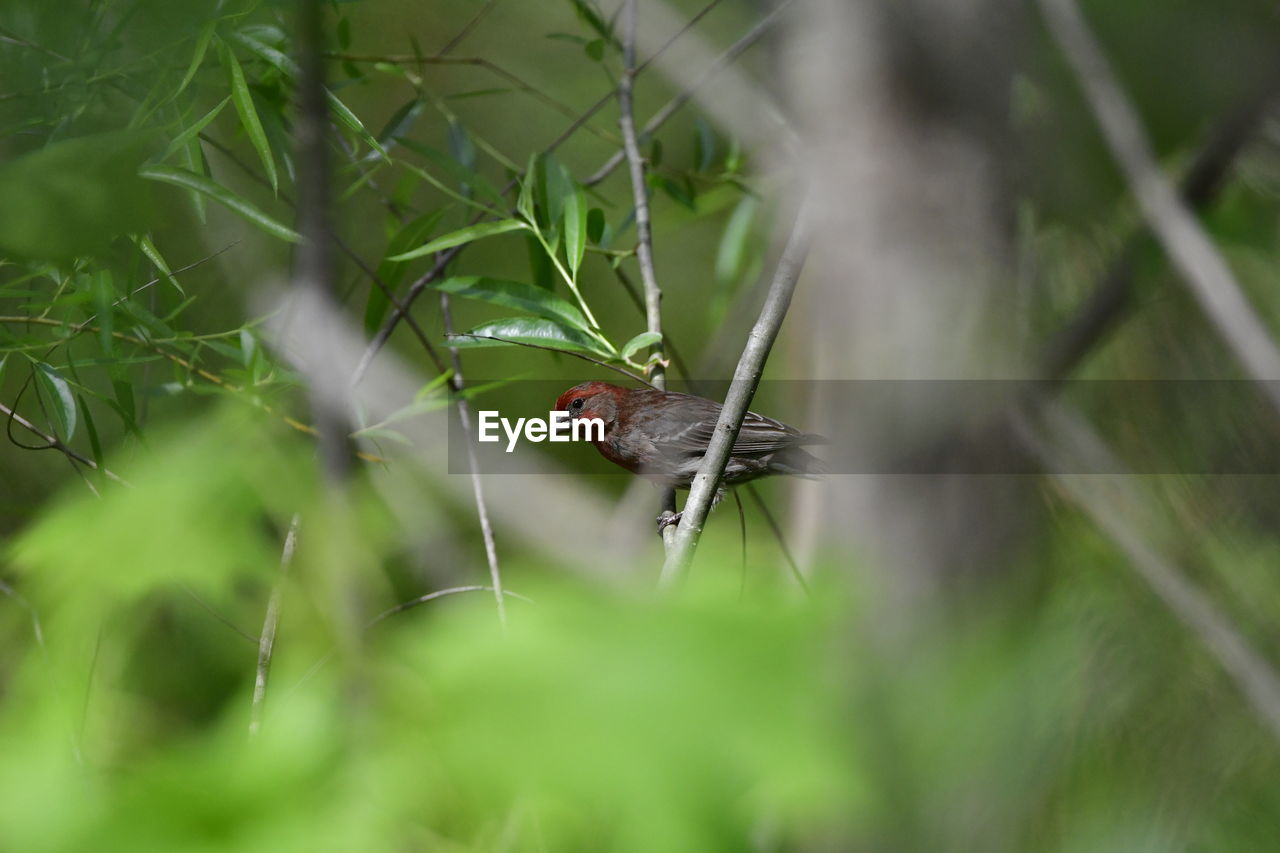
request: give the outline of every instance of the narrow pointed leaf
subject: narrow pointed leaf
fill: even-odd
[[[203,63],[209,45],[214,35],[216,24],[216,20],[210,20],[205,24],[197,38],[194,53],[185,74],[175,92],[174,97],[182,93],[188,86]]]
[[[38,380],[49,399],[50,409],[53,413],[58,435],[64,442],[70,442],[75,433],[77,425],[77,416],[76,401],[68,383],[55,367],[45,362],[38,362],[36,374]]]
[[[230,47],[223,43],[221,51],[222,61],[228,73],[232,100],[243,127],[263,166],[273,191],[278,191],[278,177],[273,155],[266,135],[256,109],[241,66]]]
[[[560,297],[546,290],[530,284],[479,276],[450,277],[432,284],[433,289],[461,297],[525,311],[540,317],[567,324],[581,331],[586,331],[588,326],[584,317],[576,307]]]
[[[502,346],[508,342],[527,343],[575,352],[583,352],[607,358],[612,356],[597,343],[583,333],[550,320],[541,318],[520,317],[493,321],[476,327],[463,335],[454,336],[448,339],[449,346],[472,348]]]
[[[627,342],[622,348],[620,354],[623,359],[629,359],[645,347],[658,343],[662,340],[662,335],[656,332],[647,331],[637,335]]]
[[[581,186],[574,184],[574,193],[565,200],[564,213],[564,232],[566,257],[571,273],[575,278],[583,260],[587,241],[588,221],[588,207],[585,192]]]
[[[255,206],[205,177],[183,169],[150,165],[139,172],[143,177],[195,191],[223,205],[251,223],[270,234],[288,242],[300,242],[299,234],[261,211]]]
[[[526,224],[517,220],[503,220],[496,222],[475,224],[442,236],[414,250],[390,257],[388,260],[400,262],[411,260],[439,251],[492,236],[528,228]]]

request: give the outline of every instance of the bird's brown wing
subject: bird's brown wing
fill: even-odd
[[[682,412],[681,425],[673,430],[655,430],[651,433],[664,455],[703,455],[712,437],[721,409],[720,405],[712,401],[688,395],[679,395]],[[823,443],[822,437],[804,433],[779,421],[748,411],[730,455],[741,456],[765,455],[789,447]]]

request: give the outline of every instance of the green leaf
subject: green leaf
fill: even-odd
[[[575,183],[573,195],[567,199],[564,206],[564,226],[565,250],[571,274],[576,277],[584,256],[587,239],[588,225],[588,209],[585,190]]]
[[[179,294],[185,297],[186,293],[173,275],[169,266],[157,249],[149,236],[142,235],[135,238],[135,242],[144,255],[161,274],[169,281]]]
[[[143,177],[198,192],[221,204],[264,231],[287,242],[298,242],[302,239],[298,233],[265,214],[255,206],[205,177],[183,169],[159,166],[149,166],[139,172]]]
[[[415,97],[399,108],[386,123],[377,136],[378,141],[386,148],[398,141],[400,137],[407,134],[417,119],[425,109],[426,103],[421,97]]]
[[[64,140],[0,164],[0,253],[11,258],[64,259],[94,254],[107,250],[116,236],[147,231],[151,224],[150,188],[137,174],[150,146],[149,137],[133,132],[111,132]]]
[[[716,151],[716,141],[714,132],[708,122],[700,117],[695,120],[694,158],[695,170],[699,172],[705,172],[709,170],[713,162]]]
[[[442,236],[414,250],[390,257],[388,260],[399,262],[407,261],[445,249],[500,234],[528,228],[527,224],[518,220],[507,219],[502,221],[472,225]]]
[[[449,338],[448,343],[452,347],[465,348],[492,347],[510,345],[509,342],[528,343],[570,351],[589,353],[607,358],[613,354],[603,350],[598,342],[576,330],[543,318],[519,317],[498,320],[483,324],[462,335]]]
[[[214,35],[216,26],[216,20],[209,20],[202,28],[197,38],[194,52],[187,70],[174,93],[174,97],[181,94],[188,86],[203,63],[209,45]]]
[[[241,66],[232,49],[224,43],[220,41],[220,54],[222,62],[228,73],[232,100],[243,127],[262,164],[274,192],[278,192],[278,177],[272,151],[255,106]]]
[[[165,161],[176,152],[184,147],[195,138],[216,118],[231,99],[229,95],[221,101],[204,116],[173,139],[160,159]]]
[[[620,354],[624,360],[629,359],[642,349],[646,347],[659,343],[662,339],[662,334],[655,332],[647,331],[637,335],[627,342],[622,348]]]
[[[69,385],[56,368],[45,362],[36,362],[36,377],[52,404],[51,409],[53,413],[57,432],[62,441],[70,442],[75,433],[77,425],[77,412],[75,399]]]
[[[537,169],[537,154],[531,154],[522,179],[520,192],[517,201],[517,210],[526,221],[531,224],[536,224],[535,205],[535,189]]]
[[[103,352],[109,356],[113,351],[113,324],[114,320],[113,305],[116,294],[112,275],[110,269],[101,269],[92,278],[92,285],[100,342]]]
[[[583,331],[588,330],[588,324],[579,310],[567,301],[546,290],[530,284],[481,276],[463,276],[449,278],[429,285],[434,289],[453,295],[525,311],[540,317],[564,323]]]
[[[585,44],[584,49],[587,56],[594,62],[599,62],[603,59],[605,44],[604,39],[595,39]]]
[[[716,277],[722,282],[736,281],[743,267],[743,261],[754,218],[759,206],[758,199],[748,195],[737,206],[727,223],[718,248],[715,266]]]
[[[101,472],[104,466],[104,458],[100,438],[90,410],[83,396],[78,394],[76,397],[80,408],[84,414],[85,424],[94,460]]]
[[[394,293],[409,268],[406,264],[390,261],[387,256],[403,252],[424,241],[438,224],[446,211],[442,209],[417,218],[401,228],[390,240],[383,258],[376,269],[377,277]],[[375,283],[371,287],[364,318],[365,329],[371,333],[380,326],[391,304],[387,297]]]
[[[330,108],[340,123],[356,134],[368,147],[375,151],[383,158],[389,160],[387,152],[380,142],[368,131],[360,120],[332,91],[325,89],[325,96]]]
[[[598,208],[593,208],[588,212],[586,229],[588,238],[591,242],[598,245],[601,241],[604,234],[606,223],[605,215],[602,209]]]

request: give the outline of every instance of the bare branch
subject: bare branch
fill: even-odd
[[[759,317],[749,335],[708,447],[693,483],[678,526],[674,547],[669,551],[662,570],[660,585],[668,590],[684,577],[691,562],[713,498],[718,490],[724,470],[763,371],[767,358],[788,310],[808,249],[807,225],[803,205],[778,265]]]
[[[1133,237],[1112,264],[1074,318],[1051,339],[1041,358],[1039,375],[1051,380],[1065,379],[1108,333],[1129,307],[1134,285],[1134,254],[1141,240],[1149,236],[1146,230]],[[1194,210],[1203,210],[1216,201],[1226,177],[1247,143],[1257,130],[1267,108],[1276,98],[1280,83],[1280,69],[1273,69],[1266,77],[1214,130],[1197,154],[1181,180],[1179,189],[1183,200]]]
[[[62,453],[70,459],[96,470],[100,468],[94,460],[82,454],[65,444],[61,439],[41,429],[11,408],[0,402],[0,413],[6,416],[9,429],[15,422],[47,443],[45,447],[27,449],[53,449]],[[110,479],[128,487],[129,483],[108,469],[101,468],[103,475]],[[9,438],[13,440],[11,433]]]
[[[483,539],[490,578],[497,606],[499,620],[504,630],[507,625],[506,610],[494,536],[484,495],[481,477],[472,439],[472,425],[469,403],[463,395],[465,388],[461,360],[457,347],[449,346],[453,370],[449,381],[456,395],[455,399],[460,423],[463,430],[475,504]],[[451,335],[453,327],[448,294],[440,293],[440,303],[446,334]]]
[[[1251,646],[1231,622],[1195,584],[1145,540],[1142,534],[1149,511],[1129,474],[1052,474],[1054,480],[1077,506],[1128,556],[1132,568],[1185,626],[1196,635],[1232,679],[1276,738],[1280,741],[1280,678],[1270,664]],[[1012,419],[1018,438],[1039,458],[1050,472],[1077,470],[1123,472],[1122,466],[1098,434],[1061,404],[1049,403],[1041,410],[1043,426],[1039,428],[1024,416]]]
[[[728,48],[695,79],[654,114],[640,133],[640,137],[646,138],[650,136],[694,97],[699,90],[759,40],[778,19],[783,12],[795,0],[785,0]],[[583,183],[587,186],[593,186],[603,181],[623,162],[627,155],[624,150],[616,152]],[[619,88],[619,97],[622,98],[622,87],[629,85],[624,74],[623,81]],[[629,114],[628,108],[623,106],[623,114]]]
[[[262,629],[258,639],[258,654],[249,727],[250,736],[256,735],[261,728],[267,683],[279,621],[280,606],[285,576],[295,554],[300,516],[296,514],[292,518],[285,538],[280,561],[280,575],[275,582],[269,599]]]
[[[636,21],[636,0],[624,0],[624,68],[618,91],[620,107],[620,122],[633,193],[638,241],[636,251],[644,290],[647,331],[662,336],[661,305],[661,292],[657,281],[653,258],[651,224],[644,164],[637,140],[633,114],[633,91],[635,75]],[[662,390],[666,388],[662,337],[651,348],[647,371],[655,388]],[[675,488],[667,487],[662,490],[660,517],[666,518],[676,514]],[[675,541],[673,525],[664,525],[661,533],[665,547],[669,552]]]
[[[1229,266],[1156,162],[1142,124],[1074,0],[1040,0],[1040,6],[1058,46],[1071,64],[1102,131],[1150,227],[1221,336],[1250,375],[1259,382],[1273,406],[1280,410],[1280,355],[1267,330],[1250,305]]]

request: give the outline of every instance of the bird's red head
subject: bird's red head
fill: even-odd
[[[591,381],[573,387],[560,395],[555,404],[556,411],[568,411],[573,418],[588,417],[600,418],[608,425],[615,421],[617,410],[617,402],[628,394],[628,390],[602,381]]]

